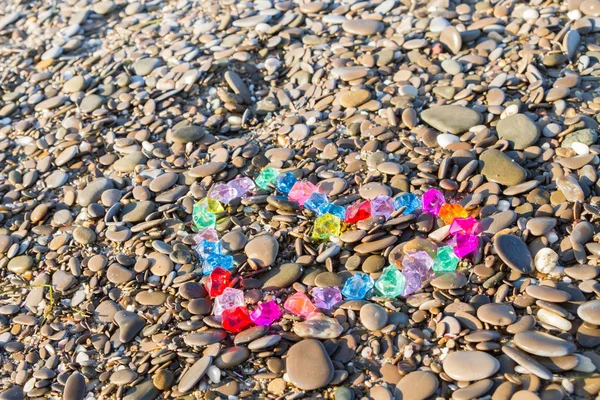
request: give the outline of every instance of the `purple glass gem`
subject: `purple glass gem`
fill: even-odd
[[[405,278],[405,287],[402,296],[406,297],[412,294],[421,288],[423,283],[421,278],[418,272],[411,270],[407,271],[401,271]]]
[[[422,278],[426,277],[431,270],[434,262],[430,255],[424,251],[408,251],[404,256],[402,262],[403,268],[404,266],[404,271],[408,270],[417,272]]]
[[[222,294],[218,296],[214,299],[213,311],[213,315],[220,316],[225,310],[243,306],[245,306],[244,295],[243,291],[241,290],[228,287],[224,290]]]
[[[371,215],[374,216],[382,215],[387,219],[389,219],[395,210],[393,199],[389,196],[381,194],[371,200]]]
[[[255,188],[255,184],[253,180],[248,177],[238,177],[229,182],[228,185],[233,188],[237,191],[237,197],[241,197]]]
[[[449,232],[450,234],[454,235],[458,233],[479,234],[479,229],[480,231],[479,225],[477,221],[474,217],[470,217],[466,218],[458,218],[454,219],[450,227]]]
[[[422,201],[423,205],[422,206],[422,211],[433,214],[437,216],[442,205],[446,203],[444,195],[439,191],[435,189],[431,189],[423,194]]]
[[[454,238],[453,242],[454,250],[455,255],[460,258],[465,257],[465,256],[474,252],[478,249],[479,245],[479,240],[478,236],[470,234],[457,233]]]
[[[251,313],[250,317],[253,322],[257,325],[265,326],[269,326],[282,317],[282,313],[279,307],[276,302],[272,301],[268,301],[258,305],[256,309]]]
[[[218,234],[216,230],[212,228],[205,228],[197,233],[194,237],[195,242],[199,244],[202,239],[212,242],[216,242],[220,240],[219,239]]]
[[[226,184],[220,183],[216,183],[213,187],[210,193],[210,198],[220,201],[222,203],[227,204],[234,199],[238,197],[238,193],[236,189]]]
[[[326,310],[330,310],[337,304],[342,301],[342,295],[340,289],[337,287],[316,287],[312,289],[311,293],[313,297],[314,304],[319,308]]]

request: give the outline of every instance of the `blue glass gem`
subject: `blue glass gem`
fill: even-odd
[[[336,216],[341,219],[339,220],[344,220],[346,210],[345,209],[345,208],[339,205],[331,204],[330,203],[326,212]]]
[[[406,207],[403,214],[410,214],[414,213],[417,209],[421,208],[421,200],[415,195],[411,193],[404,193],[394,199],[394,205],[397,211],[402,207]]]
[[[304,207],[309,210],[313,212],[318,216],[322,215],[326,213],[329,207],[329,202],[326,195],[318,192],[314,192],[304,203]]]
[[[209,255],[214,254],[221,254],[221,245],[220,241],[213,242],[203,239],[196,245],[195,249],[198,254],[202,260],[205,260]]]
[[[203,275],[210,275],[215,268],[219,267],[230,271],[234,269],[233,262],[233,257],[230,255],[225,255],[215,253],[211,254],[205,259],[203,267]]]
[[[276,189],[282,193],[287,194],[289,193],[296,182],[298,181],[295,175],[291,172],[285,172],[276,177]]]
[[[368,292],[374,287],[374,283],[372,279],[368,274],[362,273],[357,273],[346,281],[343,289],[342,294],[346,297],[350,299],[360,300],[365,298]]]

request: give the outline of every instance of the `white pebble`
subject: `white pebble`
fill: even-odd
[[[571,146],[575,153],[579,155],[585,155],[589,154],[590,151],[589,146],[586,145],[586,144],[579,142],[573,142]]]
[[[551,273],[557,265],[558,261],[558,255],[555,251],[550,248],[543,248],[539,250],[535,256],[535,260],[534,261],[536,269],[540,272],[546,274]]]
[[[437,143],[444,149],[450,145],[450,144],[459,142],[460,140],[461,139],[457,136],[452,134],[439,134],[437,137]]]
[[[582,18],[582,14],[581,11],[577,10],[572,10],[567,13],[568,18],[572,21]]]
[[[561,130],[561,126],[559,124],[555,123],[550,123],[543,128],[543,132],[542,133],[544,137],[550,137],[548,138],[556,137]]]
[[[536,20],[539,18],[539,14],[536,9],[529,8],[523,12],[523,18],[526,20]]]
[[[449,26],[450,24],[445,18],[441,17],[436,17],[431,20],[430,25],[430,31],[436,33],[442,32],[445,28]]]
[[[278,69],[280,67],[281,63],[278,59],[271,57],[266,60],[264,64],[265,68],[268,72],[271,75],[275,73]]]
[[[573,369],[576,371],[588,373],[591,373],[595,372],[596,368],[594,364],[591,360],[591,359],[583,355],[575,353],[574,356],[576,356],[578,360],[578,365]]]
[[[213,365],[212,365],[208,368],[207,373],[207,375],[211,382],[214,383],[219,383],[221,380],[221,372],[219,368]]]
[[[551,245],[559,240],[559,237],[557,233],[553,230],[551,230],[544,235],[549,242]]]
[[[497,207],[499,211],[508,211],[510,208],[510,204],[508,201],[504,200],[500,200]]]
[[[414,96],[415,98],[418,94],[418,89],[415,87],[411,85],[406,85],[399,88],[399,94],[402,95]]]

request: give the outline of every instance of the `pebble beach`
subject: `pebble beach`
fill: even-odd
[[[458,0],[241,0],[0,0],[0,400],[49,399],[80,400],[228,399],[431,400],[551,400],[600,398],[600,141],[600,0]]]

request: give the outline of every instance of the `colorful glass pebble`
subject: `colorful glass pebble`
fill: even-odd
[[[372,279],[368,274],[362,273],[356,273],[346,281],[342,293],[346,298],[358,300],[364,299],[369,291],[374,287],[374,283]]]
[[[381,274],[374,284],[375,288],[380,295],[387,298],[394,298],[401,295],[404,291],[405,283],[405,277],[397,267],[393,265],[390,265],[383,269]]]
[[[250,317],[248,309],[244,305],[239,307],[232,308],[230,309],[224,310],[221,316],[222,320],[222,325],[223,329],[229,332],[236,333],[240,332],[251,325],[252,325],[252,321]]]
[[[288,194],[292,189],[294,185],[298,180],[295,175],[291,172],[285,172],[276,177],[276,189],[280,192],[284,194]]]
[[[205,287],[210,297],[215,297],[222,294],[225,289],[230,286],[231,273],[223,268],[218,267],[213,270],[209,276],[205,281]]]
[[[242,197],[249,192],[255,189],[255,184],[253,180],[248,177],[238,177],[229,182],[228,185],[233,188],[237,191],[237,197]]]
[[[272,167],[267,167],[261,171],[257,178],[256,177],[255,184],[260,188],[266,190],[270,190],[270,185],[274,185],[277,177],[279,175],[279,171]]]
[[[439,190],[435,189],[430,189],[422,195],[422,208],[423,212],[429,213],[438,216],[440,209],[445,202],[445,198],[443,194]]]
[[[317,240],[326,239],[331,236],[339,236],[341,229],[341,221],[337,216],[327,213],[319,217],[315,220],[312,234],[312,238]]]
[[[200,205],[197,203],[193,205],[192,218],[194,224],[197,229],[214,228],[216,225],[216,218],[215,214],[209,211]]]
[[[455,218],[452,222],[449,231],[450,234],[454,235],[460,233],[479,234],[479,225],[477,221],[474,217],[469,217],[467,218]]]
[[[418,272],[411,270],[407,271],[402,271],[402,273],[405,278],[405,286],[403,291],[402,296],[405,297],[409,296],[417,291],[421,288],[423,284],[423,280],[421,276]]]
[[[478,236],[470,234],[465,234],[459,233],[454,236],[454,251],[457,257],[462,258],[478,250],[479,244],[479,240]]]
[[[395,210],[393,199],[389,196],[382,194],[380,194],[370,201],[371,205],[371,214],[374,216],[379,216],[379,215],[383,216],[387,219],[389,219]]]
[[[394,199],[394,205],[397,210],[403,207],[405,207],[403,214],[412,214],[417,210],[421,208],[421,200],[415,195],[411,193],[403,193]]]
[[[438,216],[443,220],[445,224],[449,225],[457,218],[463,219],[469,216],[467,211],[459,204],[443,204],[439,210]]]
[[[291,313],[295,315],[300,316],[305,318],[317,310],[316,306],[312,303],[305,293],[301,292],[298,292],[293,295],[287,298],[284,304],[284,308]]]
[[[288,194],[289,199],[293,201],[298,203],[300,206],[304,206],[305,201],[310,197],[313,193],[318,192],[318,188],[310,182],[306,181],[297,181],[294,185]]]
[[[333,287],[316,287],[312,289],[311,294],[313,298],[314,303],[318,308],[326,310],[330,310],[337,304],[342,301],[342,295],[340,289],[335,286]]]
[[[322,215],[326,213],[329,207],[329,202],[326,195],[318,192],[314,192],[304,203],[304,207],[312,212],[318,216]]]
[[[203,260],[207,259],[211,254],[221,254],[221,245],[220,241],[214,242],[203,239],[196,245],[195,249],[200,258]]]
[[[220,202],[214,199],[208,197],[204,197],[206,198],[201,199],[197,204],[201,207],[214,214],[218,214],[224,212],[224,208]]]
[[[226,255],[215,253],[211,253],[213,254],[208,255],[204,261],[203,268],[203,274],[208,275],[212,273],[215,268],[219,267],[228,270],[233,270],[233,257],[230,255]]]
[[[404,270],[410,270],[417,271],[421,276],[425,276],[430,271],[432,267],[434,262],[431,256],[427,252],[423,251],[408,251],[404,256],[402,261],[402,265],[404,268]]]
[[[219,316],[226,310],[235,308],[245,306],[244,298],[244,294],[242,290],[237,289],[229,287],[224,289],[224,291],[214,299],[213,311],[213,315]]]
[[[251,318],[253,322],[257,325],[264,326],[271,326],[275,322],[281,318],[282,313],[279,307],[276,302],[272,301],[268,301],[258,305],[255,310],[251,314]]]
[[[344,220],[346,211],[344,207],[337,205],[333,204],[329,204],[329,206],[327,210],[327,213],[331,214],[338,217],[340,220]]]
[[[460,260],[455,254],[453,246],[446,245],[438,248],[436,257],[432,268],[434,272],[439,273],[453,272],[455,271]]]
[[[353,204],[346,209],[345,217],[344,219],[346,223],[351,224],[367,219],[371,216],[371,203],[369,200],[365,200],[365,201]]]
[[[226,184],[220,183],[216,183],[213,187],[209,195],[213,199],[225,204],[230,203],[234,199],[238,197],[236,189]]]
[[[198,232],[194,237],[194,241],[198,244],[202,239],[212,242],[218,242],[219,240],[218,234],[216,230],[212,228],[205,228]]]

